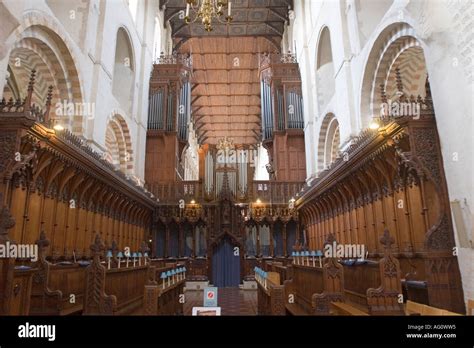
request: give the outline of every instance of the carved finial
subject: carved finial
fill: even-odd
[[[113,240],[111,244],[111,246],[110,250],[111,250],[113,255],[115,256],[117,249],[118,251],[118,246],[115,240]]]
[[[385,246],[384,247],[386,251],[391,249],[392,244],[394,244],[394,240],[393,236],[392,238],[388,229],[385,229],[383,234],[381,238],[380,239],[380,243]]]
[[[90,249],[94,258],[99,257],[100,257],[105,249],[105,247],[101,240],[100,236],[101,235],[97,234],[96,235],[94,242],[90,247]]]
[[[45,249],[50,245],[50,241],[46,238],[46,234],[44,230],[41,230],[39,239],[34,242],[38,245],[39,253],[39,260],[45,261]]]
[[[335,241],[336,243],[336,239],[333,233],[329,233],[329,234],[326,239],[324,243],[324,246],[328,244],[332,245]]]
[[[28,110],[30,109],[32,98],[32,96],[34,88],[36,71],[34,68],[31,72],[27,90],[27,95],[25,103],[25,109]]]
[[[28,86],[28,92],[33,91],[34,86],[35,82],[36,71],[34,68],[31,72],[29,81]]]
[[[396,71],[396,84],[398,92],[399,98],[402,99],[404,98],[403,84],[400,70],[397,66]]]
[[[46,248],[46,247],[50,245],[50,241],[47,239],[46,234],[44,230],[41,230],[39,239],[35,242],[38,246],[40,250],[42,250]]]
[[[386,93],[384,84],[380,84],[381,96],[382,103],[387,103],[388,101]]]
[[[46,105],[45,103],[46,109],[44,115],[44,121],[46,124],[49,120],[49,116],[51,104],[53,87],[51,84],[48,88],[48,91],[46,101]]]

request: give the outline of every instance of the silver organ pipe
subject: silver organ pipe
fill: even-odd
[[[211,193],[213,189],[214,179],[214,161],[212,156],[210,152],[207,152],[205,160],[205,189],[208,195],[209,194]]]

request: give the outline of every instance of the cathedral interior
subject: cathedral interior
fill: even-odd
[[[145,316],[240,315],[293,316],[438,315],[465,316],[474,315],[473,122],[473,3],[468,0],[69,0],[0,1],[0,250],[0,316],[141,315]],[[208,290],[219,299],[211,307],[201,300]]]

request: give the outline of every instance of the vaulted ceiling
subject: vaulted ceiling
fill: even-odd
[[[193,59],[192,100],[193,117],[200,143],[216,144],[219,139],[226,136],[232,138],[235,144],[257,144],[261,133],[260,100],[260,84],[258,76],[258,52],[275,52],[275,48],[269,41],[262,37],[214,38],[192,38],[183,45],[181,51],[192,52]]]
[[[283,33],[285,20],[286,22],[289,16],[288,11],[293,7],[293,0],[231,0],[233,22],[229,25],[213,20],[213,32],[206,32],[199,20],[186,26],[183,19],[183,12],[186,7],[186,0],[160,0],[160,7],[165,10],[165,22],[169,20],[172,30],[172,36],[177,44],[179,45],[191,37],[202,36],[263,36],[272,41],[278,46]]]
[[[161,0],[160,4],[165,13],[165,19],[170,22],[174,44],[174,49],[182,53],[192,53],[193,58],[192,105],[199,143],[215,144],[225,136],[232,138],[235,144],[258,144],[261,135],[260,98],[260,85],[258,75],[258,53],[279,51],[284,28],[293,4],[293,0],[231,0],[233,21],[229,24],[222,24],[213,20],[213,31],[207,33],[199,20],[186,26],[180,12],[186,8],[186,0]]]

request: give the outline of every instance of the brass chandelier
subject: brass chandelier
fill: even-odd
[[[215,19],[221,23],[230,23],[233,19],[231,15],[231,2],[225,3],[221,0],[186,0],[186,14],[184,18],[185,23],[188,24],[196,22],[197,20],[201,20],[205,30],[210,33],[213,29],[212,24],[212,20]],[[224,11],[227,6],[227,15],[223,21],[222,16],[224,15]],[[191,11],[193,14],[193,20],[190,15]]]

